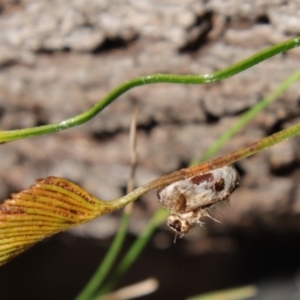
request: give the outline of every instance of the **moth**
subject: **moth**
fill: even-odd
[[[225,166],[210,171],[198,174],[190,178],[175,182],[165,187],[158,191],[158,198],[161,205],[170,211],[170,214],[167,220],[167,224],[175,233],[181,237],[192,229],[196,224],[203,225],[203,224],[200,220],[202,216],[210,216],[207,212],[207,208],[212,207],[215,203],[229,199],[229,197],[240,184],[240,179],[237,170],[232,166]]]

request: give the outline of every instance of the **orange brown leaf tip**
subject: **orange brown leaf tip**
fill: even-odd
[[[12,198],[7,200],[0,205],[0,266],[4,264],[36,243],[41,240],[56,233],[91,220],[98,216],[108,213],[116,209],[116,205],[109,202],[105,202],[95,198],[89,193],[77,185],[63,178],[49,177],[45,179],[40,179],[28,189],[12,195]]]

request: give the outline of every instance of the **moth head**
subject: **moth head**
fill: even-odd
[[[167,225],[177,234],[181,237],[185,234],[189,232],[193,226],[186,220],[183,219],[176,215],[172,214],[167,219]]]

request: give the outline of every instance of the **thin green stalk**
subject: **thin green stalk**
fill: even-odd
[[[2,131],[0,134],[0,143],[5,142],[52,133],[67,129],[84,123],[90,120],[121,95],[132,88],[149,84],[158,83],[192,84],[200,84],[213,82],[222,80],[235,75],[265,60],[278,54],[299,46],[300,44],[300,36],[299,36],[261,51],[250,57],[227,68],[210,74],[198,75],[186,75],[164,74],[155,74],[147,76],[137,77],[122,84],[113,90],[99,102],[92,107],[92,108],[81,114],[58,123],[51,124],[30,128],[13,130],[11,131]]]
[[[125,239],[130,219],[130,214],[124,213],[122,218],[122,222],[115,238],[106,255],[103,259],[103,262],[98,268],[95,272],[94,275],[76,298],[76,300],[85,300],[92,299],[93,296],[104,281],[107,275],[111,269],[115,261],[115,260],[121,249]]]
[[[298,70],[286,80],[272,93],[266,97],[254,106],[249,110],[230,128],[220,137],[217,140],[204,154],[201,159],[193,161],[191,165],[194,166],[199,164],[209,159],[215,155],[226,143],[252,120],[260,112],[275,100],[279,98],[290,86],[300,79],[300,70]]]
[[[136,189],[130,193],[122,197],[115,200],[110,201],[111,204],[117,208],[119,208],[127,204],[136,200],[136,199],[152,190],[158,189],[162,187],[170,184],[174,182],[195,176],[195,174],[223,167],[234,163],[240,160],[250,156],[268,148],[285,140],[300,134],[300,123],[296,124],[265,138],[251,144],[242,147],[237,150],[214,159],[200,165],[191,167],[184,169],[179,170],[161,177]]]
[[[147,244],[153,235],[158,225],[160,225],[166,218],[169,213],[166,209],[159,209],[155,214],[139,238],[136,240],[118,266],[112,277],[108,283],[102,288],[96,298],[97,298],[106,294],[112,290],[121,278],[128,270],[136,260]]]
[[[300,123],[298,123],[274,134],[256,142],[246,146],[242,147],[236,151],[215,159],[211,160],[210,163],[213,168],[217,168],[235,163],[235,162],[250,156],[277,144],[287,139],[295,136],[300,134]],[[196,166],[192,168],[198,168]]]

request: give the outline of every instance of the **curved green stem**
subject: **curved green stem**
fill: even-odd
[[[7,131],[0,132],[0,143],[5,142],[52,133],[70,128],[84,123],[90,120],[121,95],[127,91],[135,87],[149,84],[158,83],[192,84],[199,84],[208,83],[225,79],[243,71],[271,57],[300,45],[300,37],[297,37],[263,50],[250,57],[227,68],[210,74],[198,75],[185,75],[163,74],[155,74],[147,76],[137,77],[122,84],[113,90],[105,97],[101,101],[85,112],[79,115],[63,121],[62,122],[45,125],[37,127]]]
[[[214,159],[196,166],[191,167],[179,170],[161,177],[138,188],[123,197],[110,201],[110,202],[115,209],[120,208],[127,204],[136,200],[136,199],[152,190],[158,189],[177,181],[192,177],[199,173],[207,172],[214,169],[223,167],[234,163],[240,160],[250,156],[277,144],[287,139],[300,134],[300,123],[296,124],[265,138],[251,144],[242,147],[237,150]]]
[[[241,116],[241,118],[230,128],[222,135],[218,138],[214,144],[208,149],[200,159],[192,162],[191,166],[195,166],[209,159],[215,155],[229,140],[243,128],[260,112],[275,100],[281,95],[293,84],[300,79],[300,69],[294,73],[286,80],[272,93],[266,97]]]

